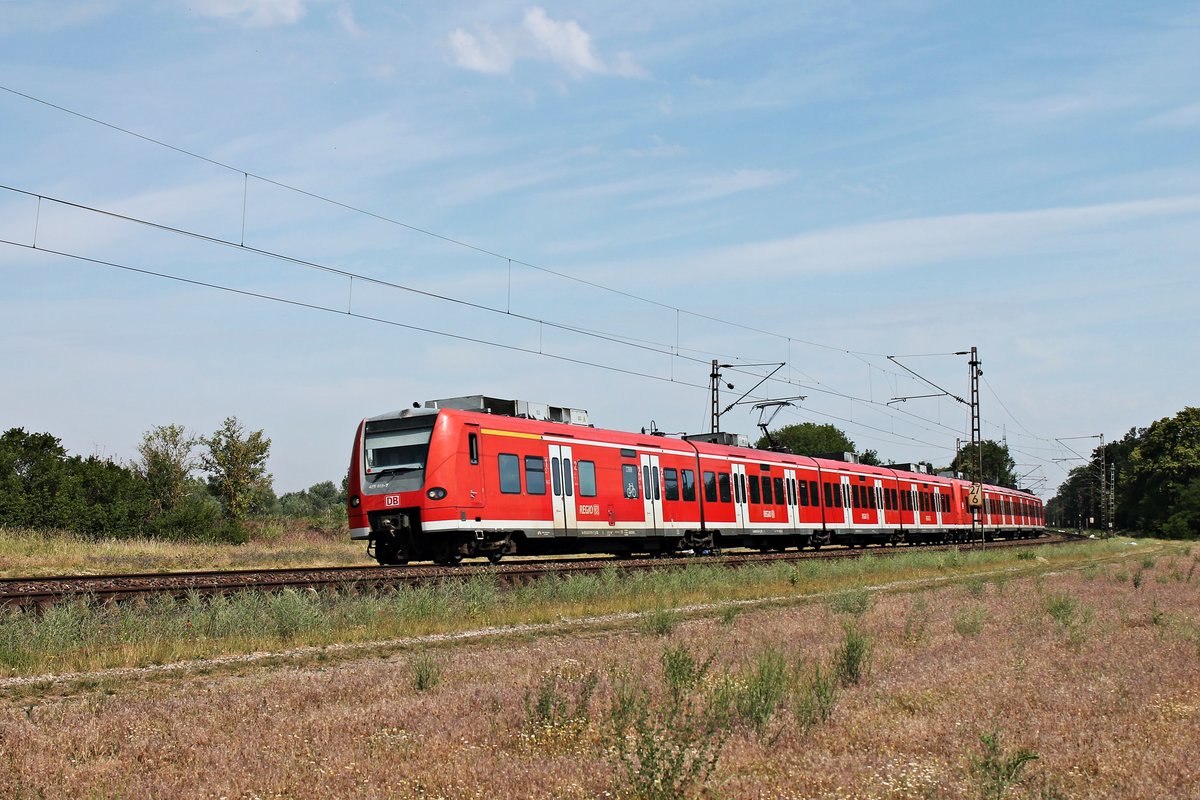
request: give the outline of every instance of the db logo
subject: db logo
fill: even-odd
[[[385,507],[396,507],[401,505],[401,500],[399,495],[390,495],[385,497]]]

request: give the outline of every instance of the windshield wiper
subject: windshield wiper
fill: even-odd
[[[407,464],[393,465],[374,470],[369,474],[373,483],[380,477],[386,474],[419,470],[423,468],[424,464],[414,463]]]

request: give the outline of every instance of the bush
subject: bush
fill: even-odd
[[[852,621],[848,621],[843,624],[844,635],[842,643],[835,652],[833,658],[833,671],[839,685],[848,686],[859,683],[869,671],[873,648],[869,635],[864,632]]]

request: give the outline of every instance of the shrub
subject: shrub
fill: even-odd
[[[834,613],[850,615],[857,617],[862,616],[871,607],[872,599],[870,592],[863,586],[843,590],[831,595],[827,601],[827,605]]]
[[[819,664],[798,683],[793,700],[793,715],[801,729],[806,731],[829,719],[835,706],[838,688],[836,678],[830,671],[822,670]]]
[[[869,635],[864,632],[852,621],[843,623],[844,639],[833,655],[833,671],[839,685],[848,686],[859,683],[869,671],[872,654],[872,644]]]
[[[743,678],[736,700],[738,716],[750,726],[760,738],[764,738],[770,721],[787,696],[791,687],[791,676],[787,661],[783,654],[773,647],[767,647],[757,653],[753,667]]]

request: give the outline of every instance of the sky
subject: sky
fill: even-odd
[[[979,348],[983,437],[1007,442],[1025,484],[1046,498],[1094,445],[1198,403],[1200,216],[1200,9],[1193,3],[721,2],[362,2],[354,0],[197,0],[149,4],[116,0],[0,1],[0,428],[53,433],[71,453],[131,461],[146,430],[173,423],[205,436],[231,416],[272,439],[270,466],[279,493],[344,476],[358,420],[434,398],[481,394],[587,409],[597,427],[697,432],[709,429],[711,360],[722,362],[722,408],[751,392],[722,416],[723,430],[757,435],[754,400],[791,399],[770,424],[832,423],[888,461],[947,464],[970,429],[968,362],[956,352]]]

